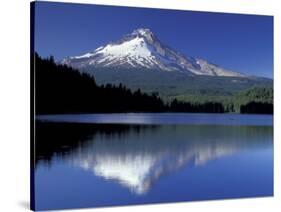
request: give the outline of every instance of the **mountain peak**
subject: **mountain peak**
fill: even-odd
[[[149,34],[153,34],[151,30],[148,28],[137,28],[139,29],[135,29],[132,34],[137,34],[142,35]]]
[[[136,35],[142,37],[144,37],[150,40],[152,40],[154,36],[154,35],[150,29],[146,28],[141,28],[134,30],[132,33],[132,35]]]
[[[89,53],[84,54],[80,56],[70,57],[62,60],[62,63],[69,65],[75,68],[103,68],[126,69],[130,69],[134,70],[145,69],[167,71],[175,71],[184,73],[190,75],[224,76],[244,77],[245,75],[232,71],[227,70],[201,59],[194,59],[196,58],[186,56],[174,50],[161,42],[153,33],[149,28],[139,28],[134,30],[131,34],[128,34],[118,41],[110,43],[104,46],[102,46]]]

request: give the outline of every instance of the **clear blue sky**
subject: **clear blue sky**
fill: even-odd
[[[218,13],[149,9],[121,7],[99,6],[95,5],[37,2],[35,16],[35,49],[42,57],[53,55],[57,60],[69,56],[79,55],[91,51],[100,46],[112,41],[118,40],[125,34],[131,33],[134,29],[142,27],[149,28],[155,33],[162,42],[179,51],[186,55],[196,57],[202,58],[226,68],[248,74],[268,77],[273,78],[273,17],[269,16],[243,15]]]

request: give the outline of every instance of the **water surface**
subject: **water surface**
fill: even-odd
[[[41,115],[37,116],[37,120],[45,121],[58,122],[65,122],[86,123],[123,124],[178,124],[201,125],[239,125],[268,126],[272,126],[273,122],[273,115],[251,115],[247,114],[243,115],[239,114],[231,114],[227,113],[223,114],[215,114],[193,113],[114,113],[112,114],[75,114],[53,115]]]
[[[272,116],[264,116],[252,115],[248,116],[236,115],[178,114],[174,117],[169,114],[145,114],[141,122],[131,123],[132,119],[127,119],[133,114],[124,114],[123,119],[121,114],[117,114],[112,124],[105,116],[106,123],[96,121],[102,115],[79,115],[45,116],[36,122],[36,150],[35,191],[36,195],[35,206],[37,210],[88,207],[186,201],[250,197],[269,196],[273,194],[273,137]],[[195,124],[191,124],[181,117],[192,117]],[[148,122],[144,122],[148,116],[151,116]],[[82,117],[82,121],[78,121],[78,117]],[[115,123],[118,119],[122,124]],[[112,118],[115,114],[109,114]]]

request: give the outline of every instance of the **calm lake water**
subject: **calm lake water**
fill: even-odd
[[[273,195],[273,131],[272,116],[266,115],[210,114],[162,114],[109,114],[59,115],[38,116],[36,123],[36,135],[35,206],[37,210],[93,207],[136,204],[170,202],[235,198],[269,196]]]

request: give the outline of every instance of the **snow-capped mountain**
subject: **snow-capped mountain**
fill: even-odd
[[[156,35],[152,33],[150,29],[146,29],[140,28],[125,36],[119,41],[110,43],[104,46],[102,46],[91,52],[78,56],[69,57],[62,60],[61,63],[80,69],[87,68],[116,68],[132,70],[144,69],[153,70],[160,70],[168,72],[172,72],[174,71],[194,75],[220,76],[245,77],[246,75],[236,72],[228,70],[208,62],[202,59],[195,58],[186,56],[174,50],[161,42]]]

